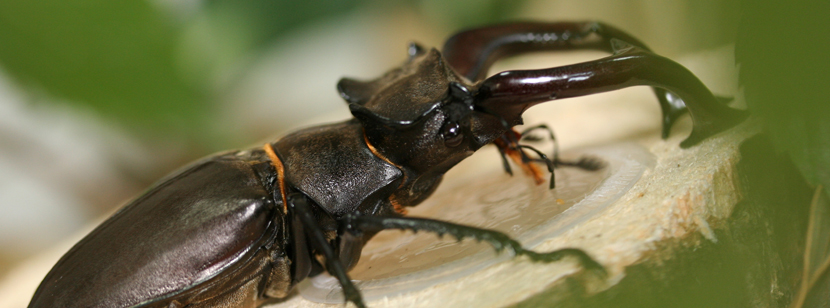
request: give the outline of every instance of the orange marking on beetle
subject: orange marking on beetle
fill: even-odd
[[[400,170],[403,176],[403,178],[398,188],[400,188],[403,186],[407,179],[402,167],[394,163],[384,156],[378,152],[376,148],[370,143],[364,129],[363,133],[364,141],[371,153],[382,160],[389,164],[394,166]]]
[[[402,167],[394,163],[390,160],[378,152],[376,148],[370,143],[364,129],[363,133],[364,141],[371,153],[385,162],[389,164],[394,166],[400,170],[403,176],[402,180],[398,188],[402,188],[407,179],[406,175],[403,171]],[[393,205],[395,211],[403,215],[407,215],[408,212],[403,205],[396,201],[393,194],[389,198],[390,203]]]
[[[402,205],[394,199],[394,195],[391,195],[389,199],[390,202],[393,206],[395,211],[400,214],[402,215],[406,215],[408,214],[408,210]]]
[[[263,147],[264,150],[269,157],[271,161],[271,163],[275,168],[278,174],[278,182],[281,196],[283,203],[283,207],[284,213],[287,213],[287,200],[285,183],[284,178],[284,166],[279,158],[276,154],[271,144],[267,142]]]

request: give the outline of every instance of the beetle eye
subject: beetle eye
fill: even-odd
[[[441,133],[444,139],[444,142],[447,147],[455,147],[461,144],[463,140],[463,136],[461,133],[461,129],[458,123],[452,122],[454,123],[449,123],[444,125]]]

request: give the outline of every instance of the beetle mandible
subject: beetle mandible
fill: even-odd
[[[521,114],[534,104],[642,85],[653,87],[663,112],[663,137],[678,116],[688,110],[694,123],[691,135],[680,144],[686,148],[745,119],[746,113],[723,106],[695,76],[679,64],[651,52],[643,43],[616,28],[597,22],[536,23],[524,22],[485,27],[460,32],[448,39],[441,52],[411,44],[405,64],[370,82],[343,79],[336,85],[355,118],[343,122],[303,129],[257,148],[220,153],[198,161],[165,178],[104,222],[66,253],[50,271],[35,293],[28,307],[255,307],[273,299],[285,298],[299,281],[325,271],[340,280],[346,301],[365,308],[361,295],[346,273],[358,261],[363,244],[382,229],[420,230],[486,241],[497,250],[507,249],[535,260],[550,262],[569,256],[577,258],[585,268],[602,270],[602,266],[578,249],[564,249],[546,253],[530,252],[501,232],[458,225],[437,220],[405,216],[407,207],[418,205],[436,189],[445,172],[483,146],[494,142],[502,153],[530,166],[513,126],[522,124]],[[497,59],[526,52],[598,48],[613,55],[593,61],[546,69],[502,72],[487,78],[487,70]],[[555,157],[542,157],[549,167],[562,163]],[[590,163],[576,163],[590,169]]]

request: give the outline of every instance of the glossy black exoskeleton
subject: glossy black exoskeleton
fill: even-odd
[[[435,190],[445,172],[480,148],[495,142],[503,155],[527,159],[513,126],[522,124],[521,114],[534,104],[639,85],[653,86],[664,113],[664,134],[683,109],[680,99],[685,102],[695,124],[691,135],[680,146],[687,147],[740,122],[746,115],[722,105],[696,77],[677,63],[651,53],[642,43],[617,29],[598,23],[514,23],[464,31],[450,38],[441,52],[410,45],[407,63],[370,82],[342,79],[337,86],[355,118],[348,121],[304,129],[257,148],[218,154],[196,162],[161,181],[102,224],[65,254],[44,279],[28,307],[254,307],[273,299],[285,298],[299,281],[325,270],[340,280],[347,300],[363,308],[361,295],[348,278],[347,270],[357,263],[364,243],[383,229],[423,230],[463,238],[476,238],[535,260],[552,261],[568,256],[576,257],[585,268],[603,269],[580,249],[566,249],[545,253],[530,252],[502,233],[428,219],[407,217],[405,208],[419,204]],[[607,58],[561,67],[524,71],[508,71],[486,78],[488,67],[499,58],[532,50],[600,49],[613,53]],[[560,161],[544,158],[550,168]]]

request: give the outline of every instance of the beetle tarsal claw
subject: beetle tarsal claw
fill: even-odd
[[[575,257],[584,269],[597,272],[604,276],[607,274],[605,268],[581,249],[569,248],[561,249],[546,253],[540,253],[530,250],[522,250],[519,254],[527,256],[533,261],[548,263],[558,261],[566,257]]]

